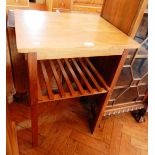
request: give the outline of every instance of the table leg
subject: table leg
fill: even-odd
[[[31,118],[32,134],[32,143],[33,147],[37,146],[38,144],[38,121],[37,104],[37,91],[38,93],[37,88],[37,54],[35,53],[29,53],[27,58],[28,68],[29,85],[29,101],[31,108]]]
[[[101,101],[98,113],[97,114],[94,122],[92,126],[92,131],[94,134],[97,129],[98,129],[103,116],[104,116],[104,113],[108,104],[108,102],[112,93],[113,89],[114,88],[119,77],[121,71],[125,62],[126,58],[128,54],[128,51],[126,50],[125,49],[120,59],[114,75],[112,79],[111,86],[110,84],[110,89],[106,95],[106,97]]]

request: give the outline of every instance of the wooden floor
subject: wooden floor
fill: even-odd
[[[40,113],[39,122],[39,146],[34,149],[31,146],[31,134],[30,111],[29,107],[23,104],[16,103],[10,106],[11,114],[12,119],[16,121],[17,127],[17,131],[19,147],[21,155],[147,155],[147,149],[148,140],[147,131],[148,133],[147,116],[145,122],[140,124],[135,122],[130,113],[123,114],[116,116],[112,116],[105,119],[103,125],[103,129],[98,131],[95,135],[92,135],[90,131],[88,120],[89,111],[86,105],[79,103],[78,98],[73,100],[69,100],[58,102],[53,102],[42,105],[39,112]]]

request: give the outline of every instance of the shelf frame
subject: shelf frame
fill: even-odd
[[[97,111],[96,116],[94,122],[92,122],[92,132],[95,133],[100,126],[101,121],[102,123],[102,118],[104,115],[106,111],[106,108],[110,99],[112,93],[118,79],[124,64],[128,54],[128,50],[124,50],[122,56],[121,54],[120,59],[115,72],[113,78],[112,76],[112,81],[110,85],[110,88],[106,95],[107,96],[102,99],[101,98],[101,102]]]

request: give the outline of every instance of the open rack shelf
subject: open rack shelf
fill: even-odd
[[[44,102],[58,100],[72,98],[97,94],[105,93],[110,89],[101,75],[89,59],[90,58],[75,58],[73,59],[69,59],[49,60],[39,60],[38,63],[38,102]]]

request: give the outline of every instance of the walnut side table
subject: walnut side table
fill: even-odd
[[[32,142],[33,146],[37,146],[38,142],[38,123],[37,104],[45,102],[66,99],[90,95],[101,94],[105,95],[104,99],[100,102],[100,107],[92,126],[92,132],[94,133],[98,128],[112,91],[115,85],[128,53],[128,49],[136,49],[140,47],[140,45],[102,18],[96,15],[92,15],[76,13],[56,13],[43,11],[21,10],[15,10],[15,27],[17,47],[19,53],[24,53],[27,62],[29,81],[29,102],[31,106],[32,137]],[[96,68],[89,58],[92,57],[111,56],[110,55],[119,55],[119,61],[112,78],[110,85],[106,83],[103,77]],[[57,85],[58,91],[52,89],[52,79],[54,79]],[[68,86],[64,88],[64,83]]]

